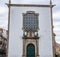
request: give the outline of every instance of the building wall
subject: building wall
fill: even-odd
[[[38,30],[39,34],[39,38],[40,36],[39,41],[39,57],[53,57],[52,43],[52,36],[51,23],[51,16],[50,7],[29,7],[31,6],[27,7],[18,7],[14,6],[16,7],[11,6],[10,9],[10,19],[9,32],[9,44],[8,53],[8,57],[22,57],[23,53],[23,38],[22,40],[23,32],[22,28],[23,26],[23,13],[26,13],[28,11],[35,11],[35,13],[39,13],[39,32]]]

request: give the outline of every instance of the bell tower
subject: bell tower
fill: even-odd
[[[39,50],[38,52],[39,47],[38,49],[39,45],[39,39],[38,35],[39,25],[39,21],[38,23],[39,19],[39,13],[37,13],[34,11],[28,11],[25,13],[23,13],[23,57],[38,57],[39,55]]]

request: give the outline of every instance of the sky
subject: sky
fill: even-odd
[[[60,0],[52,0],[52,4],[53,4],[57,5],[53,8],[53,20],[54,30],[53,28],[55,35],[56,33],[56,37],[55,38],[57,43],[60,43],[60,15],[59,17],[60,13],[60,8],[59,3],[60,5]],[[9,0],[0,0],[0,28],[7,29],[8,27],[8,8],[6,4],[4,4],[9,2]],[[11,3],[22,4],[49,4],[50,2],[50,0],[11,0]]]

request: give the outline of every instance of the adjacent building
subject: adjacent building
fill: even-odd
[[[60,44],[56,43],[56,47],[55,45],[56,51],[56,56],[59,57],[60,57]]]
[[[7,42],[7,38],[4,37],[4,32],[3,34],[4,30],[5,29],[0,28],[0,57],[6,57],[6,52]]]

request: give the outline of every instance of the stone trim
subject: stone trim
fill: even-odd
[[[35,57],[40,57],[38,56],[39,54],[38,49],[39,51],[38,44],[39,43],[38,40],[34,39],[23,39],[23,57],[26,57],[26,48],[29,44],[33,44],[35,47]]]
[[[10,24],[10,8],[12,7],[8,6],[9,11],[8,12],[8,30],[7,34],[8,32],[7,41],[7,48],[6,53],[6,57],[8,57],[8,53],[9,43],[9,32],[10,26],[9,28]],[[9,0],[9,6],[11,4],[11,0]]]
[[[32,4],[8,4],[6,3],[7,6],[13,6],[17,7],[15,6],[22,7],[50,7],[50,5],[44,5]],[[53,8],[55,5],[52,5]]]
[[[55,57],[55,50],[54,52],[55,48],[54,49],[55,45],[54,47],[55,44],[54,41],[55,43],[55,39],[53,39],[54,38],[53,35],[54,37],[53,32],[53,21],[52,10],[52,1],[50,0],[50,10],[51,14],[50,12],[51,18],[51,26],[52,34],[52,49],[53,57]]]

